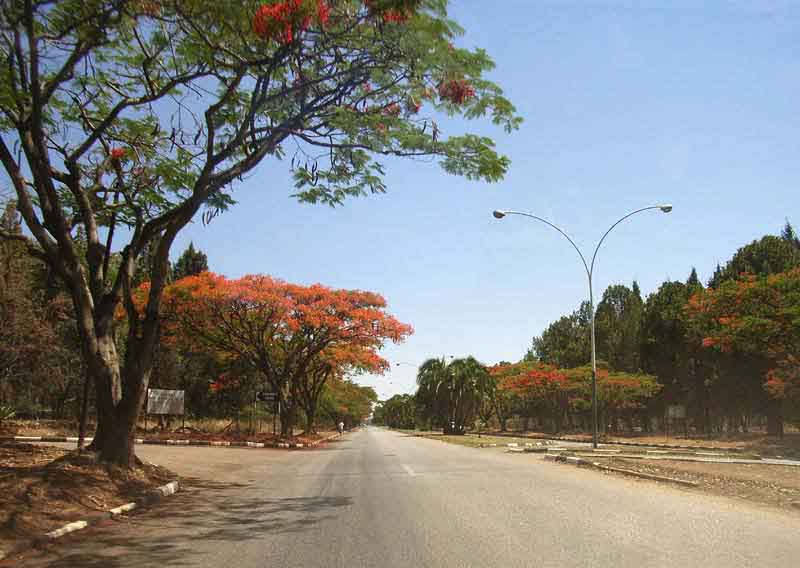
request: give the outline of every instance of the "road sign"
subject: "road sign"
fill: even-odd
[[[261,391],[256,393],[256,400],[263,402],[274,402],[278,401],[278,393],[272,392]]]
[[[686,419],[686,407],[683,405],[667,405],[667,417],[670,419]]]
[[[173,415],[184,415],[184,402],[185,398],[183,390],[148,389],[147,406],[146,412],[150,414]]]

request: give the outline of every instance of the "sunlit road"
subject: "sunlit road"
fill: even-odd
[[[294,452],[236,449],[142,446],[136,448],[142,457],[197,480],[154,510],[72,535],[57,545],[19,560],[23,566],[242,567],[550,567],[587,566],[680,567],[797,566],[800,561],[800,517],[739,502],[546,462],[540,456],[506,454],[499,450],[476,450],[373,428],[351,434],[321,450]]]

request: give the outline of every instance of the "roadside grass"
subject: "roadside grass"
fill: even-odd
[[[491,447],[490,444],[497,444],[497,447],[505,447],[510,443],[516,443],[523,447],[525,443],[532,443],[532,439],[521,437],[516,437],[481,435],[470,433],[463,435],[445,435],[440,432],[426,431],[400,430],[402,432],[414,436],[437,440],[447,443],[455,444],[474,448]]]

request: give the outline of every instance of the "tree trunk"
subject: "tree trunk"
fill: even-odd
[[[286,438],[292,436],[293,432],[293,428],[296,416],[296,410],[294,405],[284,400],[281,403],[280,415],[281,427],[281,437]]]
[[[783,404],[781,400],[770,400],[767,413],[767,435],[772,436],[783,437],[784,429]]]
[[[308,435],[315,434],[314,427],[316,411],[316,408],[309,407],[305,409],[306,416],[306,420],[305,433]]]
[[[113,429],[115,409],[122,399],[121,384],[120,364],[112,334],[98,335],[96,339],[97,349],[94,353],[87,349],[87,374],[94,384],[96,393],[97,425],[93,440],[88,449],[102,453],[105,445],[110,443],[109,438],[110,433]]]

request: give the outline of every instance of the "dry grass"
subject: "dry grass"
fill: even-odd
[[[484,447],[490,444],[497,444],[498,447],[505,447],[510,443],[516,443],[520,445],[527,443],[531,443],[531,439],[522,437],[514,437],[483,435],[479,436],[476,434],[454,435],[445,435],[440,432],[428,431],[417,431],[403,430],[407,435],[422,437],[437,440],[448,443],[477,448]]]
[[[651,461],[610,457],[596,457],[591,460],[614,467],[697,482],[700,486],[692,490],[750,501],[800,513],[800,467],[759,464],[735,464],[662,460]]]
[[[19,539],[36,537],[70,522],[84,518],[89,514],[107,510],[133,500],[147,490],[164,484],[178,476],[165,469],[148,464],[130,470],[97,462],[94,455],[38,444],[2,443],[0,447],[0,549],[6,548]]]
[[[745,452],[772,457],[795,458],[800,459],[800,431],[787,431],[783,438],[770,437],[763,433],[743,433],[714,437],[692,437],[657,435],[633,435],[629,436],[615,435],[608,435],[602,438],[603,442],[612,444],[616,442],[632,442],[657,445],[664,444],[695,447],[700,446],[722,449],[739,449]],[[511,432],[507,434],[522,437],[541,438],[554,436],[546,433],[529,431],[527,432]],[[563,434],[567,438],[590,442],[592,436],[585,434]]]

